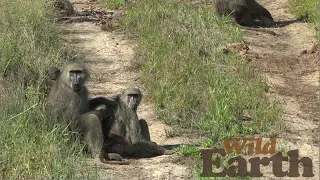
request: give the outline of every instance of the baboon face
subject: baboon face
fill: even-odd
[[[83,66],[82,66],[75,64],[70,64],[72,65],[68,65],[63,72],[64,73],[62,76],[63,80],[65,84],[70,86],[74,92],[78,92],[81,91],[84,85],[86,80],[88,77],[88,73],[87,69]]]
[[[79,92],[81,89],[81,85],[84,83],[83,78],[84,80],[83,75],[84,77],[82,70],[71,70],[73,71],[69,71],[69,75],[71,84],[71,86],[74,92]]]
[[[136,111],[142,99],[142,95],[140,90],[137,88],[129,88],[122,92],[121,96],[121,100],[131,109],[135,111]]]

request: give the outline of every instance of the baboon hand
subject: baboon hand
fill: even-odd
[[[175,153],[173,150],[165,150],[164,153],[164,155],[171,155]]]
[[[107,154],[108,160],[121,161],[124,159],[118,154],[116,153],[109,153]]]

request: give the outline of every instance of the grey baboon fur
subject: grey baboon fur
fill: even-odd
[[[45,111],[46,119],[51,122],[55,120],[59,123],[67,125],[71,131],[80,134],[89,152],[93,158],[99,158],[103,162],[111,164],[128,164],[125,162],[121,162],[122,157],[117,154],[109,154],[105,152],[105,139],[103,134],[101,121],[103,113],[99,111],[89,111],[88,90],[85,85],[85,83],[89,76],[88,70],[82,65],[75,63],[68,65],[60,72],[51,89],[46,100]],[[109,160],[118,160],[116,161],[107,161]]]
[[[146,123],[144,124],[140,122],[136,113],[136,108],[131,109],[122,99],[124,99],[120,97],[126,93],[122,93],[115,98],[114,101],[103,97],[98,97],[90,100],[90,108],[94,108],[97,107],[96,104],[103,104],[106,106],[105,113],[108,114],[106,120],[105,118],[102,122],[105,136],[110,143],[109,149],[111,152],[120,154],[122,156],[136,158],[146,158],[161,155],[174,153],[170,150],[167,150],[153,142],[150,141],[150,135],[147,136],[142,133],[142,127],[145,128]],[[134,101],[139,104],[141,100],[140,101]],[[131,107],[137,107],[135,105]]]

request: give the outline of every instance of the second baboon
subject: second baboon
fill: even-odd
[[[139,88],[127,88],[120,94],[118,96],[119,99],[123,102],[131,109],[137,114],[137,109],[140,104],[140,103],[142,100],[142,94]],[[148,124],[147,124],[146,120],[142,119],[139,119],[139,122],[141,129],[143,137],[150,141],[151,140],[149,130]]]
[[[272,16],[270,12],[261,5],[254,0],[214,0],[216,11],[219,15],[232,15],[237,23],[243,26],[261,26],[268,27],[274,25],[274,21]]]
[[[137,109],[140,104],[141,101],[143,96],[139,88],[128,88],[124,90],[119,94],[110,99],[115,100],[119,99],[137,114]],[[150,141],[151,140],[150,135],[149,128],[147,123],[146,120],[142,119],[139,119],[140,129],[141,127],[141,132],[144,138]],[[91,100],[90,101],[90,109],[92,109],[96,108],[96,105],[104,104],[108,104],[107,100],[106,99],[102,97],[98,97]]]
[[[89,112],[88,90],[84,84],[89,76],[88,70],[82,65],[74,63],[66,66],[59,74],[50,91],[46,100],[45,111],[46,119],[50,122],[57,120],[57,122],[67,125],[71,131],[80,134],[88,150],[93,158],[99,158],[102,162],[113,164],[121,164],[122,157],[117,154],[109,154],[104,152],[105,140],[102,129],[101,119],[104,114],[100,111],[95,111]],[[119,160],[115,162],[111,161],[109,162],[105,162],[105,160]]]
[[[110,143],[110,145],[112,152],[120,154],[122,156],[136,158],[146,158],[161,155],[174,153],[170,150],[167,150],[153,142],[144,137],[142,133],[141,128],[138,117],[135,111],[127,106],[121,99],[120,101],[120,96],[117,96],[115,101],[109,100],[105,98],[101,97],[95,98],[91,100],[91,107],[96,107],[95,103],[101,104],[103,101],[106,106],[106,114],[108,114],[108,117],[102,121],[105,136]]]

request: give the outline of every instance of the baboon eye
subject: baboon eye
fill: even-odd
[[[69,72],[70,76],[71,79],[75,79],[79,80],[80,77],[81,79],[82,71],[80,70],[73,70],[75,71],[71,71]]]
[[[128,94],[128,97],[129,101],[134,101],[138,99],[138,95],[136,94]]]
[[[138,94],[128,94],[129,99],[130,98],[137,99],[138,98]]]
[[[83,72],[80,70],[72,70],[68,72],[70,72],[70,74],[81,74]]]

